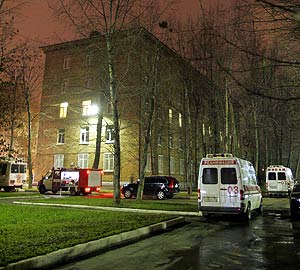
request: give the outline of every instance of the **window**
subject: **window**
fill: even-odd
[[[64,155],[62,154],[57,154],[55,155],[54,156],[54,165],[53,163],[54,168],[63,168],[64,166]]]
[[[221,183],[224,184],[237,184],[237,180],[236,169],[234,168],[221,168]]]
[[[160,133],[158,133],[158,145],[161,146],[162,144],[162,134]]]
[[[108,114],[112,114],[112,106],[111,102],[108,102],[107,105],[107,112]]]
[[[91,105],[91,100],[84,100],[86,101],[82,101],[82,115],[84,116],[88,116],[90,111]]]
[[[92,65],[92,54],[87,54],[86,57],[85,62],[85,66],[88,67]]]
[[[69,80],[68,79],[64,79],[61,86],[61,93],[65,93],[67,90],[69,86]]]
[[[65,142],[65,129],[63,128],[59,129],[58,128],[57,143],[58,144],[64,144]]]
[[[0,175],[6,175],[7,165],[8,164],[0,164]]]
[[[114,169],[114,155],[111,153],[104,153],[104,171],[108,171],[112,172]]]
[[[173,175],[175,172],[175,158],[174,157],[170,157],[170,171]]]
[[[169,136],[169,148],[173,148],[173,136]]]
[[[63,69],[69,69],[70,67],[70,62],[71,58],[64,58],[63,65]]]
[[[150,172],[151,170],[151,154],[148,154],[147,157],[146,167],[145,170],[146,172]]]
[[[202,183],[205,184],[217,184],[218,182],[218,173],[217,168],[204,168],[203,171]]]
[[[162,119],[161,115],[162,115],[160,106],[157,110],[157,119],[160,120]]]
[[[86,127],[81,128],[80,133],[80,143],[83,144],[88,144],[89,142],[89,128],[88,126]]]
[[[170,125],[172,122],[173,114],[172,109],[169,109],[169,121]]]
[[[178,118],[179,123],[179,127],[182,127],[182,115],[183,114],[179,113]]]
[[[60,118],[66,118],[67,114],[67,111],[68,103],[66,102],[62,103],[60,105]]]
[[[86,77],[85,79],[84,86],[85,88],[90,89],[91,89],[93,85],[93,81],[91,77]]]
[[[183,175],[184,173],[184,159],[180,159],[179,170],[180,174]]]
[[[285,172],[278,172],[278,180],[286,180],[286,176]]]
[[[78,154],[78,167],[81,168],[88,168],[88,161],[89,155],[87,154]]]
[[[106,128],[105,136],[106,138],[106,143],[113,143],[114,141],[114,129],[113,125],[107,125]]]
[[[163,155],[158,155],[158,171],[159,173],[163,173]]]
[[[274,172],[269,172],[268,175],[268,180],[276,180],[276,173]]]
[[[182,137],[179,137],[179,149],[182,150],[184,149],[184,145]]]

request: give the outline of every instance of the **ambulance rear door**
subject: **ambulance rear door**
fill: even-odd
[[[222,208],[239,208],[240,206],[240,199],[239,195],[240,191],[240,187],[238,179],[240,179],[240,171],[236,159],[227,159],[229,160],[224,160],[223,164],[220,168],[219,172],[220,186],[220,203]]]

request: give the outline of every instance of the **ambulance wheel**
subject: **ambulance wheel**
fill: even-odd
[[[251,207],[250,202],[247,207],[247,209],[244,215],[245,215],[245,219],[249,221],[250,221],[252,216],[251,215]]]
[[[46,189],[44,185],[40,185],[39,188],[40,195],[41,194],[45,194],[46,193]]]
[[[81,192],[83,196],[88,196],[86,195],[90,194],[83,189],[81,189]],[[79,195],[80,195],[80,194],[79,193]]]
[[[259,208],[257,209],[257,213],[261,214],[262,212],[263,214],[263,204],[261,200]]]

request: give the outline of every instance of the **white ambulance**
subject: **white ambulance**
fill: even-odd
[[[288,195],[290,191],[293,187],[294,185],[294,181],[291,169],[286,167],[282,165],[271,165],[267,168],[266,175],[266,188],[269,195],[269,196],[278,195]]]
[[[228,153],[223,154],[209,154],[204,158],[201,161],[198,180],[198,206],[199,210],[204,216],[208,216],[211,214],[240,214],[251,220],[251,211],[255,210],[258,212],[262,212],[262,196],[260,188],[257,183],[255,171],[253,166],[249,161],[238,158]]]

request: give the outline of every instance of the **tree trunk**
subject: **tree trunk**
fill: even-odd
[[[98,169],[99,167],[100,158],[101,150],[101,139],[102,129],[103,111],[103,102],[100,101],[99,111],[98,116],[97,128],[96,143],[95,155],[93,164],[92,168],[94,169]]]

